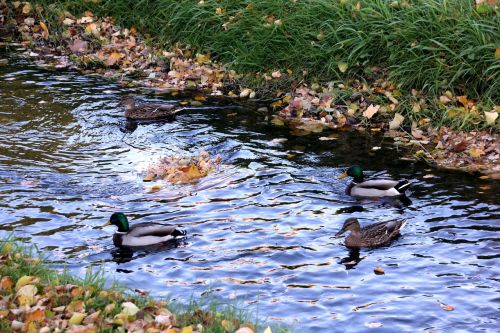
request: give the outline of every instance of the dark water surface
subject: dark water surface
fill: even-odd
[[[93,264],[103,265],[108,275],[133,288],[151,289],[155,295],[171,295],[180,302],[210,291],[216,298],[239,300],[262,318],[281,321],[301,332],[360,332],[377,330],[371,326],[383,325],[379,330],[386,332],[456,332],[497,331],[499,326],[500,284],[499,256],[500,244],[499,185],[473,176],[431,170],[422,165],[397,160],[394,149],[389,146],[373,152],[371,146],[381,144],[381,138],[368,138],[356,133],[341,132],[337,141],[319,141],[317,137],[291,137],[285,129],[269,127],[263,116],[247,110],[190,111],[179,116],[176,122],[141,126],[122,141],[122,110],[114,107],[119,99],[130,92],[102,78],[68,72],[40,70],[19,62],[0,68],[0,237],[12,233],[48,251],[56,266],[68,265],[76,274],[84,274],[85,268]],[[110,240],[115,228],[93,228],[106,222],[113,211],[124,211],[136,221],[163,221],[178,224],[188,231],[190,237],[176,248],[124,253],[116,250]],[[221,155],[224,165],[195,185],[175,186],[163,183],[160,192],[148,193],[149,183],[143,183],[141,171],[159,156],[175,154],[194,154],[202,150]],[[409,194],[412,201],[409,207],[397,202],[361,202],[344,195],[345,182],[336,180],[342,169],[357,162],[369,172],[384,170],[393,177],[414,178],[416,182]],[[362,218],[362,223],[405,216],[408,222],[400,238],[387,247],[352,253],[333,237],[345,219],[352,216]],[[166,100],[172,97],[137,91],[144,101]],[[373,270],[377,266],[384,268],[386,275],[374,275]],[[444,311],[439,303],[454,306],[454,311]]]

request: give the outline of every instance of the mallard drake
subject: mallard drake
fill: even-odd
[[[345,240],[345,245],[350,248],[371,247],[381,246],[396,238],[400,233],[400,229],[406,224],[406,220],[402,219],[396,219],[372,224],[362,228],[356,218],[348,218],[344,223],[342,229],[334,236],[339,237],[348,230],[350,233]]]
[[[134,98],[130,96],[126,96],[116,106],[125,106],[125,117],[129,120],[145,121],[158,120],[173,120],[176,114],[185,108],[179,108],[173,104],[144,104],[136,105]]]
[[[342,179],[348,176],[353,177],[353,181],[346,187],[345,194],[358,197],[376,197],[374,198],[401,196],[410,184],[409,180],[402,180],[400,181],[388,179],[376,179],[364,180],[363,170],[360,166],[354,165],[349,168],[337,178]]]
[[[186,236],[186,231],[177,229],[176,226],[153,222],[138,223],[129,228],[129,223],[125,214],[118,212],[111,214],[110,221],[103,226],[114,225],[118,227],[118,229],[113,236],[113,242],[115,246],[122,247],[132,247],[147,246],[166,242],[182,236]]]

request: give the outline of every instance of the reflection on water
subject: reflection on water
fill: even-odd
[[[315,137],[291,137],[285,129],[272,127],[265,120],[266,115],[240,109],[192,110],[179,114],[175,122],[146,124],[128,127],[115,105],[122,96],[131,92],[103,79],[58,71],[44,71],[19,63],[9,67],[0,67],[0,236],[11,232],[49,252],[55,265],[66,264],[78,275],[90,264],[103,265],[107,273],[132,288],[151,289],[155,295],[170,294],[182,301],[209,291],[215,297],[241,300],[260,315],[312,332],[359,332],[372,330],[373,323],[382,323],[384,331],[493,331],[498,327],[499,255],[499,185],[473,176],[432,170],[422,165],[398,160],[396,150],[389,145],[378,151],[371,151],[373,145],[381,146],[382,138],[347,132],[339,133],[338,140],[320,141]],[[161,155],[195,153],[201,150],[222,156],[225,165],[196,184],[175,186],[162,183],[160,192],[148,193],[140,171]],[[123,211],[131,217],[131,222],[160,221],[179,225],[190,233],[182,243],[156,249],[146,249],[133,252],[114,248],[111,238],[113,230],[96,228],[106,222],[113,211]],[[390,177],[416,179],[408,194],[411,201],[380,200],[376,201],[357,200],[344,195],[345,182],[336,180],[342,169],[354,163],[363,165],[370,173],[385,169]],[[358,217],[362,224],[403,217],[409,221],[401,237],[385,247],[351,252],[334,236],[347,217]],[[147,91],[133,91],[151,101],[169,101],[171,97]],[[373,270],[377,265],[385,269],[385,275],[374,275]],[[455,306],[455,311],[443,311],[440,302]]]

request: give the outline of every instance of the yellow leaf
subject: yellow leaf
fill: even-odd
[[[88,314],[84,313],[75,312],[71,317],[69,320],[69,324],[72,325],[79,325],[87,315]]]
[[[121,313],[128,316],[134,316],[138,311],[139,313],[139,309],[134,303],[130,302],[125,302],[123,303],[122,304],[122,311]]]
[[[22,12],[24,15],[28,15],[31,12],[32,8],[31,4],[28,1],[23,7]]]
[[[202,174],[196,165],[192,164],[186,173],[191,178],[198,178],[202,176]]]
[[[230,321],[228,321],[224,319],[224,320],[221,321],[221,324],[227,332],[229,332],[231,328],[231,324],[228,322]]]
[[[192,327],[190,326],[185,326],[187,327],[183,327],[181,331],[181,333],[192,333],[193,331]]]
[[[206,99],[206,97],[202,95],[196,95],[194,98],[194,100],[199,101],[205,101]]]
[[[114,51],[108,56],[108,57],[105,63],[107,66],[111,66],[115,65],[117,61],[118,61],[125,56],[121,53]]]
[[[79,312],[84,312],[85,310],[85,303],[81,300],[75,300],[71,302],[70,303],[67,307],[66,310],[68,313]]]
[[[282,105],[282,101],[281,100],[277,100],[279,101],[276,101],[272,103],[271,102],[271,107],[275,108],[280,106]]]
[[[466,107],[468,103],[468,100],[466,96],[458,96],[457,99],[464,107]]]
[[[215,11],[216,14],[218,15],[222,15],[224,13],[224,9],[220,7],[217,7]]]
[[[22,276],[22,277],[18,279],[15,289],[18,290],[22,287],[31,283],[32,283],[33,280],[35,280],[35,277],[31,276]]]
[[[34,303],[34,298],[37,293],[37,288],[33,285],[25,285],[18,290],[16,294],[18,301],[19,305],[30,305]]]
[[[284,121],[282,119],[278,118],[273,118],[271,121],[271,123],[277,126],[284,126]]]
[[[41,21],[39,22],[41,29],[42,27],[43,32],[42,35],[44,39],[47,39],[49,35],[49,33],[48,29],[46,25],[43,21]]]
[[[392,130],[399,128],[402,123],[405,117],[398,113],[396,113],[393,120],[389,122],[389,128]]]
[[[469,151],[469,155],[473,158],[475,158],[479,157],[484,154],[484,150],[480,148],[472,147],[471,147]]]
[[[380,105],[373,106],[375,105],[371,104],[370,105],[363,113],[363,117],[364,116],[369,119],[370,119],[374,116],[373,115],[377,113],[380,108]]]
[[[496,58],[500,58],[500,48],[496,48],[495,52],[495,56]]]
[[[209,56],[202,54],[197,54],[196,57],[196,62],[200,65],[201,65],[209,61]]]
[[[484,113],[487,125],[493,125],[498,117],[498,112],[496,111],[487,112],[485,111]]]
[[[32,309],[26,314],[25,321],[28,322],[37,321],[39,322],[44,320],[45,318],[45,311],[41,309]]]
[[[338,67],[340,71],[341,72],[343,73],[347,71],[348,67],[348,64],[344,62],[340,62],[342,63],[338,63]]]

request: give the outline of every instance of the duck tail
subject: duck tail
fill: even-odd
[[[186,235],[188,233],[184,230],[175,229],[172,233],[172,236],[177,237],[181,237]]]
[[[409,186],[412,183],[407,180],[403,180],[394,186],[394,187],[398,192],[403,193],[404,193]]]

